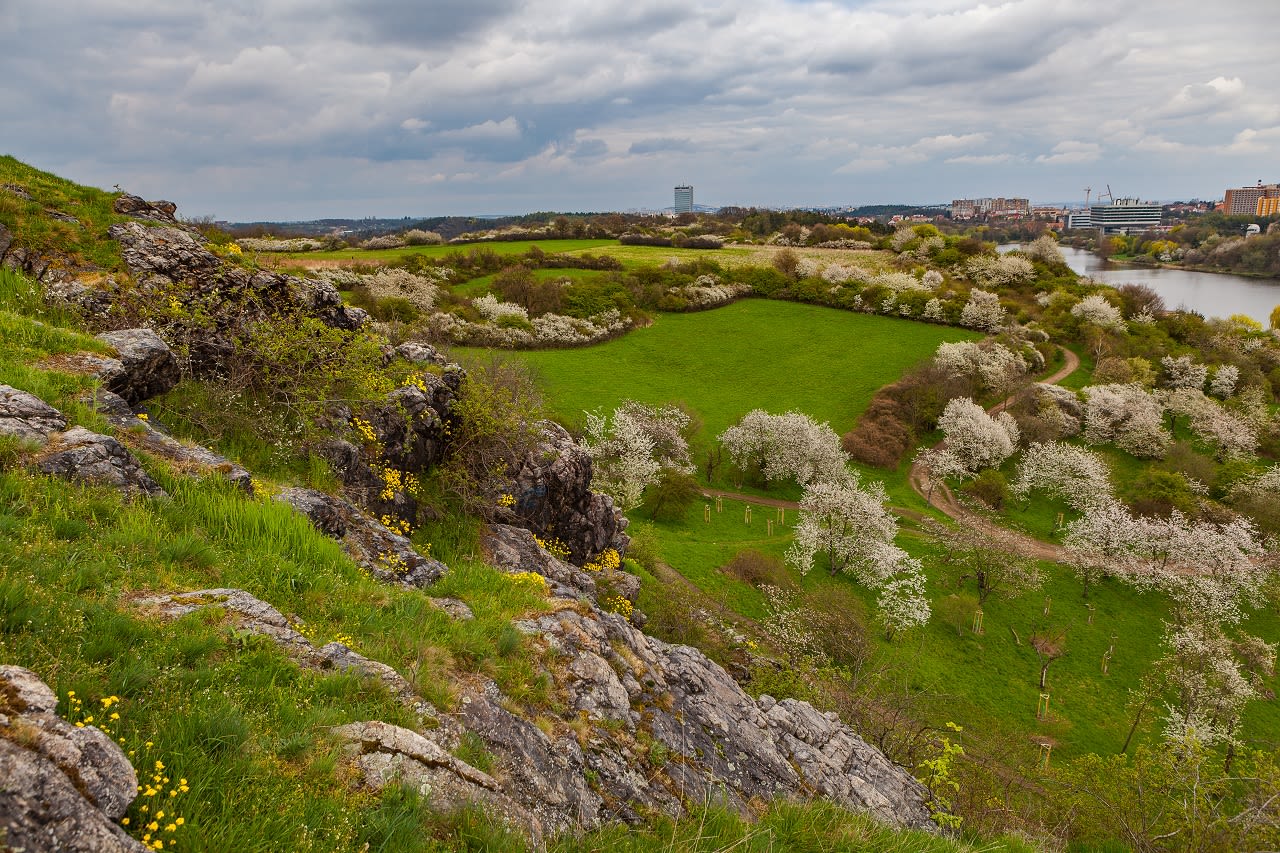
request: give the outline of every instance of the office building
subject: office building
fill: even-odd
[[[1142,231],[1159,226],[1161,222],[1162,208],[1160,204],[1143,202],[1131,198],[1120,198],[1107,205],[1094,205],[1089,208],[1090,227],[1097,228],[1108,234],[1123,234]]]
[[[674,212],[677,214],[693,212],[693,187],[690,185],[683,185],[674,187]]]

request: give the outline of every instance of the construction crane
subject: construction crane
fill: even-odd
[[[1089,207],[1089,200],[1092,187],[1084,187],[1085,197],[1084,208],[1087,210]]]
[[[1112,193],[1109,183],[1107,185],[1106,195],[1109,200],[1110,205],[1115,203],[1115,199]],[[1101,195],[1098,197],[1101,198]]]

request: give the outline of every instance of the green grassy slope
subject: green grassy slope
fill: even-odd
[[[550,350],[516,353],[539,374],[552,410],[569,423],[581,422],[583,410],[608,409],[629,398],[651,403],[683,401],[700,414],[707,436],[715,436],[755,407],[777,413],[796,408],[842,432],[850,428],[877,389],[894,380],[907,368],[930,355],[940,342],[977,338],[975,334],[961,330],[787,302],[746,300],[713,311],[685,314],[660,314],[652,325],[602,345],[579,350]]]

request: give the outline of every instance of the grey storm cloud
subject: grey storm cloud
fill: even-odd
[[[621,209],[669,204],[671,184],[689,180],[707,203],[814,204],[945,200],[963,195],[1022,195],[1041,200],[1076,198],[1080,186],[1104,181],[1146,197],[1206,196],[1266,173],[1280,158],[1279,55],[1261,39],[1240,39],[1277,21],[1273,0],[1240,0],[1227,4],[1166,0],[1158,14],[1105,0],[825,0],[628,0],[231,0],[215,5],[146,0],[53,0],[39,4],[0,1],[3,149],[35,165],[86,182],[174,198],[188,214],[250,219],[553,209]]]

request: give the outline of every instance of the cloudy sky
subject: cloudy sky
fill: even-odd
[[[0,0],[0,151],[81,182],[175,200],[181,214],[238,220],[632,209],[670,206],[675,183],[693,183],[697,203],[775,206],[947,201],[954,197],[1009,195],[1040,201],[1082,199],[1085,185],[1148,198],[1218,198],[1226,186],[1280,179],[1280,2],[1273,0],[1118,2],[1112,0],[393,0]]]

